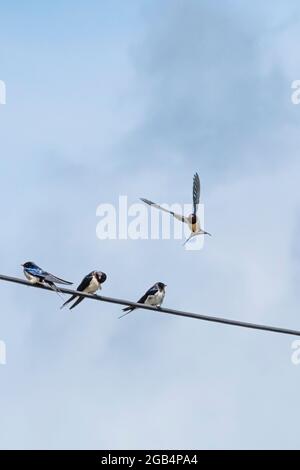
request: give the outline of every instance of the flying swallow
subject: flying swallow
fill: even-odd
[[[101,285],[106,281],[107,275],[103,272],[93,271],[85,276],[80,284],[76,290],[82,292],[90,294],[95,294],[97,290],[102,288]],[[77,295],[73,295],[60,307],[62,308],[74,300],[77,299],[70,308],[70,310],[79,304],[84,298],[84,297]]]
[[[193,213],[186,217],[168,210],[153,202],[147,199],[141,198],[143,202],[151,206],[171,214],[173,217],[182,222],[188,224],[191,231],[191,234],[184,243],[184,245],[193,237],[199,235],[211,235],[210,233],[205,231],[201,229],[200,221],[197,215],[198,207],[200,199],[200,181],[198,173],[195,173],[193,180]]]
[[[163,282],[158,282],[152,286],[138,301],[137,303],[146,304],[146,305],[155,306],[158,308],[162,305],[165,295],[165,290],[166,286]],[[137,307],[128,306],[128,307],[123,308],[123,312],[127,312],[118,318],[121,318],[128,314],[137,308]]]

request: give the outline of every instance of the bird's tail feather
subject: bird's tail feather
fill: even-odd
[[[129,306],[122,309],[124,312],[129,312],[135,309],[133,308],[135,307]]]
[[[52,290],[57,293],[58,296],[63,299],[62,293],[61,292],[57,286],[52,282],[50,282],[48,281],[47,283]]]
[[[79,296],[78,298],[70,308],[70,310],[71,310],[79,304],[84,298],[85,297]]]
[[[191,233],[189,237],[187,238],[183,244],[184,247],[191,239],[192,238],[198,234]]]
[[[118,318],[120,319],[125,316],[129,314],[130,313],[136,309],[132,307],[127,307],[123,309],[122,310],[127,313],[125,313]]]
[[[76,297],[77,296],[73,295],[65,302],[64,303],[60,308],[61,309],[62,309],[68,304],[73,301]]]

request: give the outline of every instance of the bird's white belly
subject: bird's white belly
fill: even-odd
[[[162,304],[164,297],[165,294],[163,292],[159,292],[155,294],[148,297],[145,303],[152,306],[159,306]]]
[[[200,228],[200,224],[198,220],[197,219],[196,223],[192,224],[190,221],[189,224],[188,223],[190,229],[192,233],[199,233],[201,229]]]
[[[35,284],[41,282],[38,280],[40,279],[36,277],[31,275],[25,271],[25,273],[24,271],[25,276],[30,283]]]
[[[94,294],[98,289],[101,289],[101,286],[98,281],[94,278],[93,278],[89,285],[85,290],[86,293]]]

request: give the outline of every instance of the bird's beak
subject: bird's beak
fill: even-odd
[[[24,265],[25,264],[21,264],[22,268]]]

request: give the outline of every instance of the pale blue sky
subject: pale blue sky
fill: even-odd
[[[299,177],[300,107],[291,103],[291,81],[300,78],[298,54],[300,15],[297,1],[165,1],[83,1],[12,1],[0,6],[0,78],[7,84],[7,104],[0,107],[1,175],[1,273],[21,276],[20,263],[28,259],[76,283],[91,269],[104,270],[108,275],[103,294],[134,299],[158,279],[168,284],[165,306],[215,315],[300,329],[298,228],[300,209]],[[86,301],[73,311],[59,311],[60,301],[57,296],[15,285],[1,284],[2,306],[0,314],[0,339],[7,343],[7,366],[0,366],[0,448],[226,448],[300,448],[298,436],[300,369],[290,363],[292,338],[140,312],[118,321],[119,307]],[[126,194],[132,203],[142,196],[165,202],[189,202],[193,172],[200,172],[206,227],[214,235],[200,252],[184,252],[179,241],[99,241],[96,237],[96,208],[101,202],[116,203],[119,194]]]

